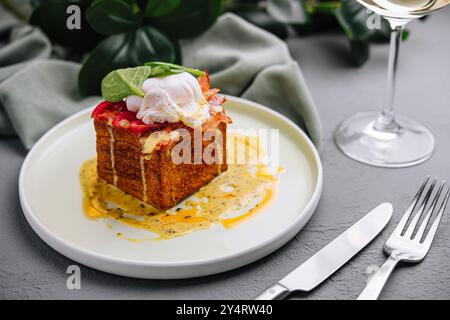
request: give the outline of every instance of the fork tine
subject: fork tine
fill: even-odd
[[[437,181],[437,177],[436,179],[435,177],[427,192],[417,212],[410,223],[410,224],[404,235],[406,238],[411,239],[414,231],[417,225],[419,220],[422,215],[431,195]]]
[[[440,207],[439,212],[428,233],[423,243],[424,246],[428,249],[430,247],[435,235],[447,205],[450,195],[450,188],[448,188],[447,191],[446,195]]]
[[[408,208],[405,212],[403,216],[394,231],[394,232],[400,235],[405,227],[408,220],[416,206],[422,194],[424,189],[430,178],[429,174],[427,177],[420,187],[410,204]]]
[[[445,184],[445,180],[443,180],[435,196],[434,197],[430,207],[415,236],[414,235],[414,239],[417,243],[421,241],[426,228],[431,217],[433,212],[434,212],[443,189]]]

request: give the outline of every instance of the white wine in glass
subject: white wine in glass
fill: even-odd
[[[361,4],[386,19],[392,28],[386,88],[383,111],[379,113],[367,112],[359,113],[344,121],[337,127],[334,137],[337,145],[347,156],[364,163],[384,167],[404,167],[414,165],[425,161],[432,155],[435,145],[434,137],[428,129],[419,123],[409,118],[394,115],[394,101],[396,73],[400,40],[405,25],[412,20],[420,18],[449,4],[450,0],[356,0]]]
[[[411,20],[418,18],[444,7],[450,3],[450,0],[356,0],[374,12],[386,18],[404,20],[405,24]]]

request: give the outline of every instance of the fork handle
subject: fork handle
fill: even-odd
[[[290,291],[285,287],[277,283],[263,292],[263,293],[254,298],[256,300],[279,300],[283,299],[289,295]]]
[[[364,289],[358,297],[357,300],[377,300],[384,286],[390,275],[400,260],[396,257],[391,254],[382,266],[367,284]]]

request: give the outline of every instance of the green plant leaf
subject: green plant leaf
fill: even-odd
[[[140,26],[143,19],[141,15],[137,13],[135,7],[123,0],[96,0],[88,9],[86,13],[86,17],[91,27],[100,34],[109,35],[133,30]]]
[[[341,0],[341,8],[336,10],[336,17],[339,24],[347,36],[350,42],[350,47],[353,60],[356,65],[361,65],[366,62],[369,57],[369,45],[368,43],[371,37],[376,33],[376,29],[372,30],[368,28],[367,24],[369,20],[370,13],[368,13],[367,9],[354,0]]]
[[[309,22],[309,16],[305,9],[304,5],[304,1],[300,0],[267,0],[267,13],[277,21],[281,23],[288,24],[303,24]]]
[[[180,4],[181,0],[149,0],[146,7],[145,12],[145,16],[150,17],[159,17],[167,14],[174,10]]]
[[[152,76],[156,75],[159,73],[163,73],[167,71],[170,71],[174,73],[185,72],[187,72],[197,77],[201,76],[205,76],[206,74],[205,72],[200,70],[183,66],[171,63],[159,62],[148,62],[144,64],[154,69],[159,68],[157,74],[154,70],[152,73]]]
[[[38,27],[49,37],[52,42],[65,46],[76,52],[82,52],[92,48],[103,38],[90,27],[85,18],[85,13],[90,2],[87,0],[50,0],[34,2],[35,8],[30,17],[30,24]],[[80,20],[80,29],[68,29],[67,24],[67,20],[69,16],[66,9],[71,5],[77,5],[80,9],[81,13]]]
[[[47,2],[49,2],[52,0],[30,0],[29,2],[31,6],[32,9],[36,9],[39,6]],[[67,3],[72,2],[76,2],[81,5],[85,6],[89,6],[93,1],[97,1],[95,0],[74,0],[76,1],[70,0],[64,0],[62,1]]]
[[[298,25],[294,25],[293,28],[298,35],[304,36],[325,31],[329,31],[335,29],[338,25],[334,14],[332,15],[328,13],[314,13],[311,17],[308,23]]]
[[[215,22],[221,11],[221,0],[183,0],[175,9],[166,15],[153,18],[150,23],[170,37],[175,39],[191,37],[199,34],[205,31]]]
[[[389,24],[386,20],[382,19],[381,22],[380,29],[372,30],[372,32],[369,38],[371,42],[377,42],[382,43],[389,42],[392,29],[391,28]]]
[[[352,0],[341,0],[342,5],[340,9],[336,10],[336,17],[338,22],[346,34],[350,42],[350,46],[353,59],[357,65],[361,65],[367,61],[369,57],[369,41],[386,42],[390,40],[391,29],[387,21],[375,15],[357,2]],[[407,38],[408,32],[407,31],[403,34],[404,40]],[[368,25],[373,25],[373,28],[369,29]],[[379,21],[373,24],[377,20]]]
[[[359,66],[363,64],[368,60],[370,52],[369,51],[369,42],[365,41],[356,40],[352,40],[351,42],[350,40],[350,48],[352,56],[354,62]]]
[[[128,96],[133,95],[144,96],[144,93],[141,88],[145,80],[150,76],[152,69],[151,67],[143,66],[138,66],[140,67],[121,69],[115,70],[109,73],[102,81],[101,86],[102,96],[106,101],[115,102],[119,101]]]
[[[48,1],[49,0],[30,0],[30,4],[32,9],[35,9],[44,3]]]
[[[342,4],[341,8],[336,10],[336,17],[340,25],[350,40],[354,40],[363,41],[368,40],[372,32],[367,26],[367,22],[369,18],[369,14],[367,13],[367,9],[354,0],[341,0]]]
[[[99,94],[102,80],[108,73],[116,69],[141,66],[147,61],[154,60],[173,62],[175,58],[174,46],[166,36],[157,30],[149,26],[145,26],[139,28],[135,31],[110,36],[97,45],[83,65],[79,73],[78,82],[80,93],[85,96]]]

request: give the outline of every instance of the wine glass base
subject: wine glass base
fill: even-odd
[[[376,130],[374,126],[380,113],[370,112],[365,113],[359,113],[342,122],[335,131],[334,138],[336,144],[341,151],[352,159],[374,166],[395,168],[406,167],[418,164],[429,159],[433,152],[435,147],[435,143],[433,135],[427,128],[415,121],[398,115],[396,119],[398,126],[395,130],[385,131]]]

